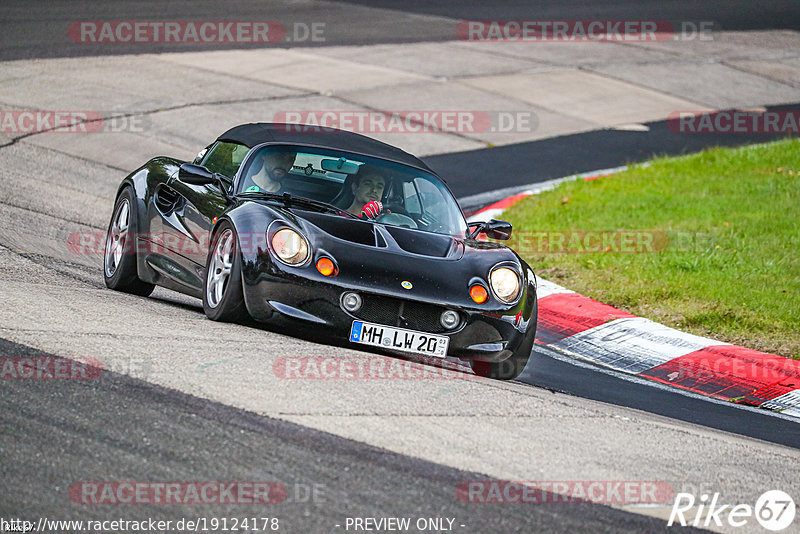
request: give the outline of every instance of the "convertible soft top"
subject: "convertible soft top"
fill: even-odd
[[[398,162],[433,172],[427,165],[417,158],[398,148],[362,135],[342,130],[295,124],[269,123],[249,123],[232,128],[219,136],[218,140],[234,142],[250,147],[263,143],[274,142],[304,145],[315,145],[350,152],[360,153]]]

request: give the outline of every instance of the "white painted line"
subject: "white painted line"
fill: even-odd
[[[796,417],[800,417],[800,389],[795,389],[776,398],[765,402],[762,406],[766,407],[773,410],[780,410],[784,415],[788,415]]]
[[[564,287],[549,281],[540,277],[537,277],[537,299],[554,294],[575,293],[575,292]]]
[[[499,217],[505,210],[500,208],[496,209],[491,209],[482,211],[475,214],[468,218],[467,221],[468,223],[479,222],[484,222],[489,220],[495,218]]]
[[[641,317],[634,317],[615,320],[566,338],[551,345],[555,349],[625,372],[637,374],[679,357],[712,345],[723,345],[724,343],[682,332]]]

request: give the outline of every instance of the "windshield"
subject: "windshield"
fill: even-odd
[[[272,145],[257,149],[247,160],[239,181],[238,193],[267,193],[278,194],[289,193],[293,196],[306,198],[330,204],[359,217],[366,204],[373,201],[381,201],[384,209],[374,221],[381,224],[410,228],[436,233],[464,237],[467,226],[462,213],[451,193],[437,177],[420,169],[371,157],[333,150],[291,145]]]

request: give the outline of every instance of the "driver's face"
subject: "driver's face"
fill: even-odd
[[[385,179],[381,176],[374,174],[367,174],[360,179],[357,186],[354,185],[353,190],[355,199],[358,205],[363,205],[371,201],[380,201],[382,197],[385,186]]]
[[[295,158],[293,154],[287,153],[272,153],[264,155],[264,164],[271,177],[276,180],[282,180],[291,168]]]

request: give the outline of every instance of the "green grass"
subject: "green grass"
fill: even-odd
[[[647,166],[637,166],[622,173],[592,181],[568,182],[549,192],[527,198],[506,212],[503,217],[515,225],[511,244],[541,276],[603,302],[679,329],[772,353],[800,359],[800,139],[788,140],[734,149],[717,148],[684,157],[656,159]],[[670,242],[660,253],[587,252],[541,253],[546,249],[530,237],[537,232],[638,230],[656,234],[655,244],[667,244],[657,236],[666,235]]]

